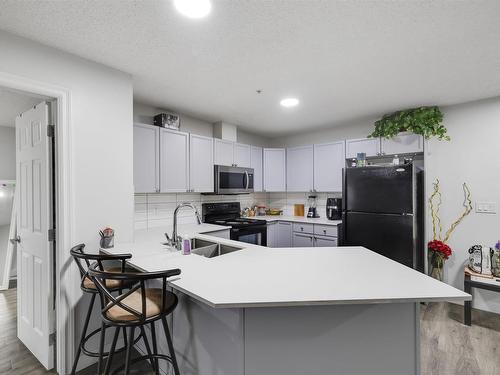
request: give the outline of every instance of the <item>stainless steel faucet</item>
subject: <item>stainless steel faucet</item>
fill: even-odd
[[[177,233],[177,215],[179,210],[184,207],[189,207],[194,210],[198,225],[202,223],[202,221],[199,212],[195,206],[188,202],[185,202],[178,205],[174,211],[173,218],[173,232],[170,238],[166,232],[165,234],[167,241],[166,245],[179,249],[181,248],[181,242],[180,238]]]

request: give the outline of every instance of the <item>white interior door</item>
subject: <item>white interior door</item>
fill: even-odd
[[[51,211],[51,185],[49,156],[51,140],[47,137],[47,129],[49,122],[49,108],[47,102],[43,102],[16,118],[17,213],[18,245],[17,263],[18,275],[18,337],[43,365],[48,369],[53,368],[54,356],[54,346],[50,339],[51,334],[54,330],[54,322],[55,314],[53,296],[53,260],[52,247],[53,243],[49,241],[48,231],[52,228]]]

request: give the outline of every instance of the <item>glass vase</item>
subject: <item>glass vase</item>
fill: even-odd
[[[444,275],[444,261],[442,257],[440,255],[436,254],[436,252],[429,250],[428,252],[428,256],[429,276],[430,276],[440,281],[443,281]]]

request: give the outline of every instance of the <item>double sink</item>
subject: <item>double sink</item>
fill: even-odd
[[[209,258],[212,258],[231,253],[237,251],[242,250],[242,248],[232,246],[214,242],[209,241],[197,238],[193,238],[191,241],[191,253]]]

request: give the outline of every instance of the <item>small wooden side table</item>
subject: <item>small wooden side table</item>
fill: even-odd
[[[498,292],[500,292],[500,283],[499,279],[492,276],[488,276],[476,273],[471,270],[465,265],[464,274],[464,291],[467,293],[472,295],[472,288],[483,289]],[[472,301],[465,301],[464,306],[464,324],[466,325],[471,326]]]

